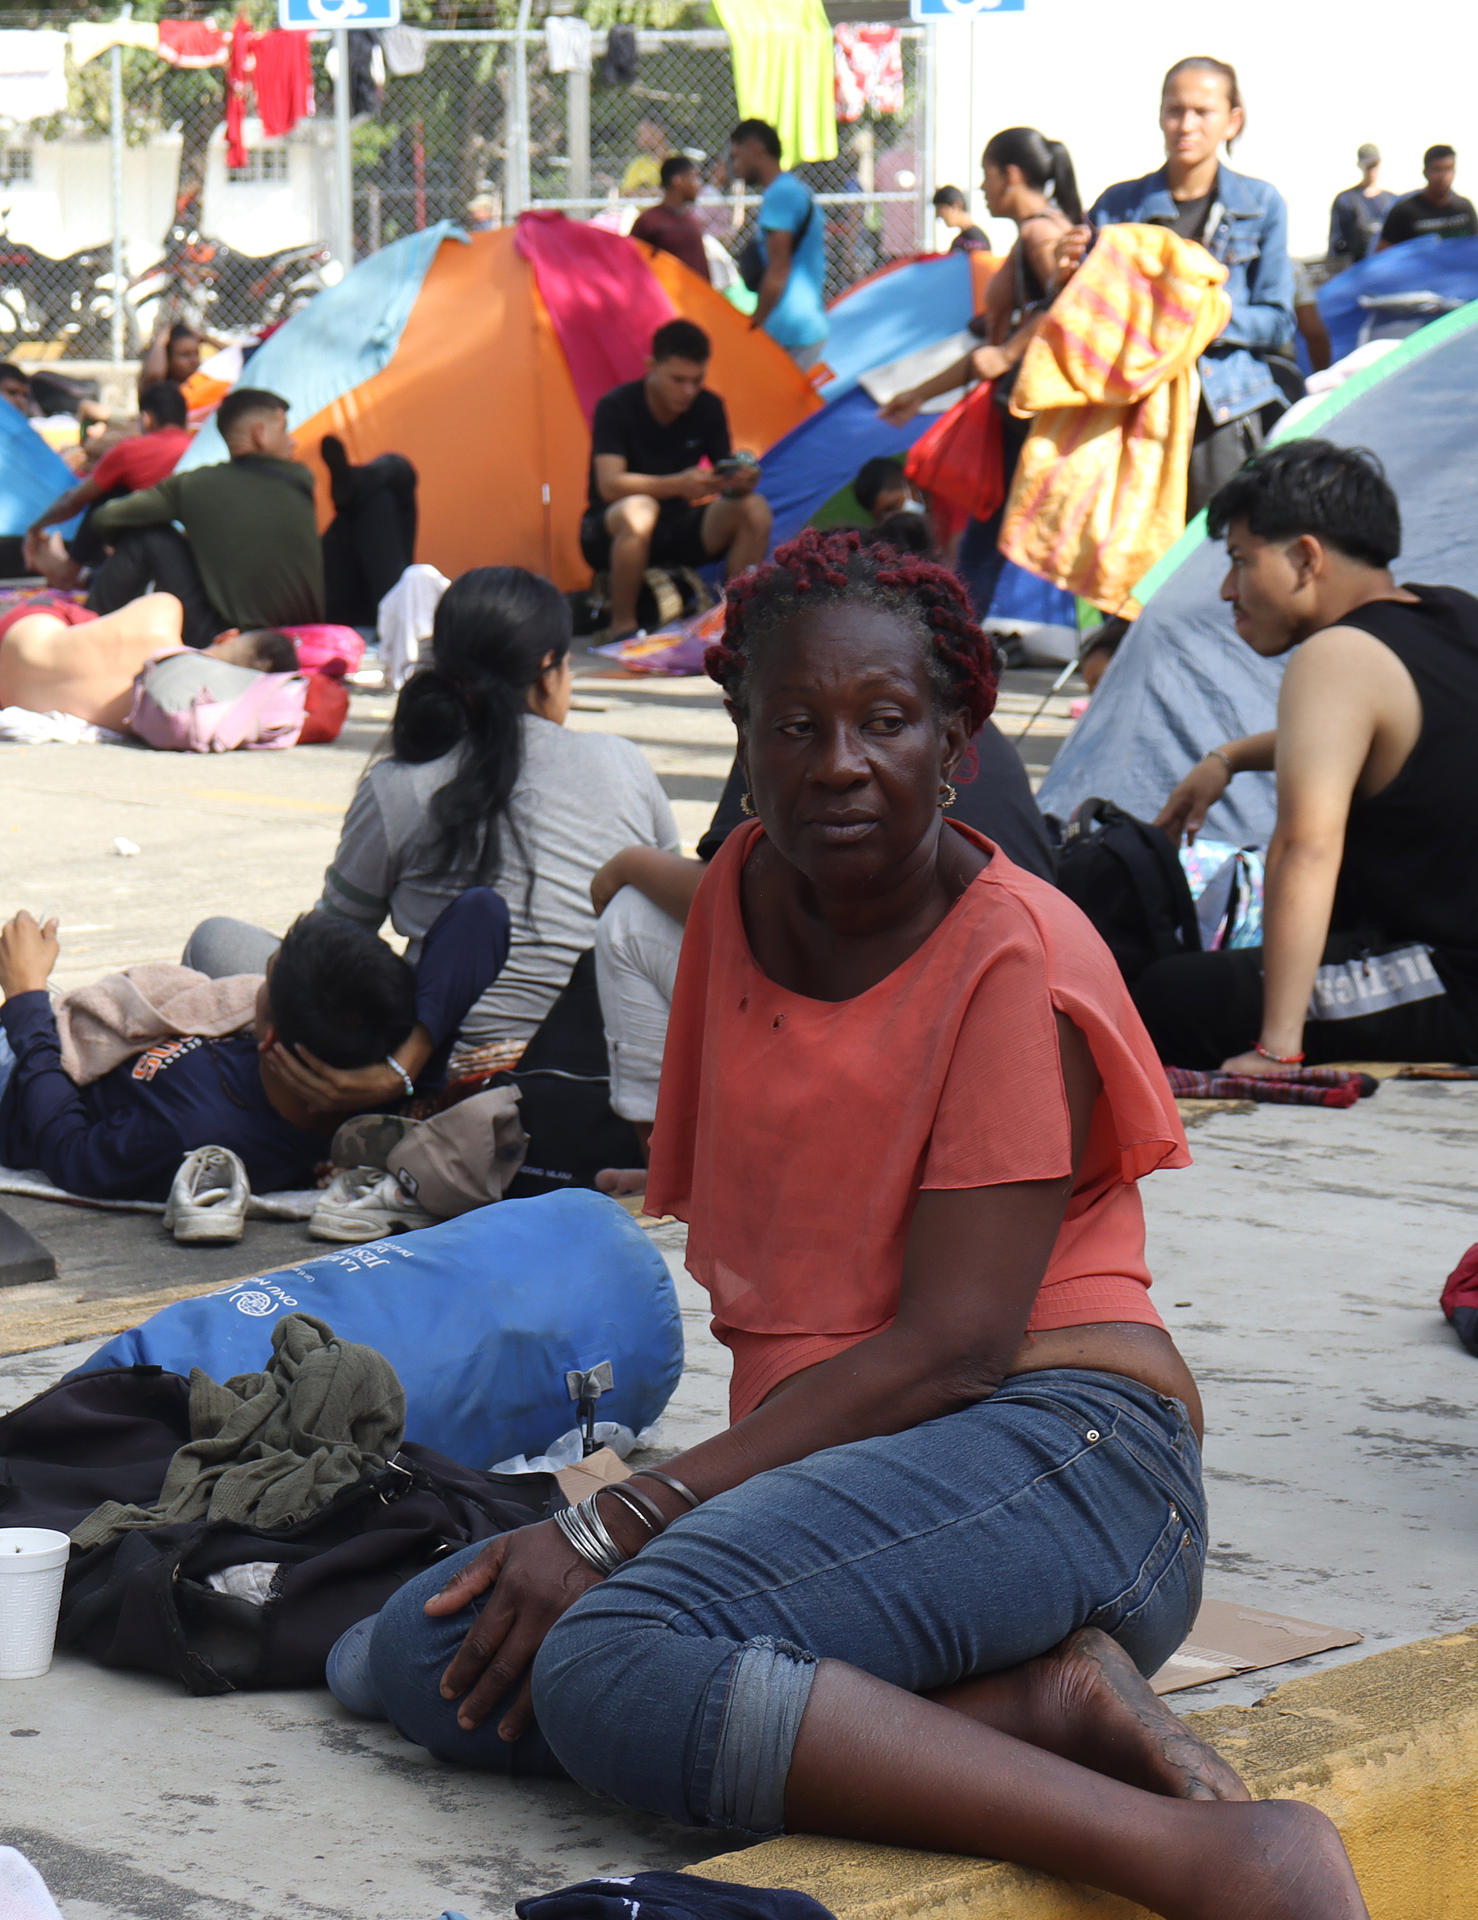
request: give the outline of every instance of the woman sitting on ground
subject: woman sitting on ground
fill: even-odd
[[[567,1772],[590,1789],[677,1821],[751,1833],[810,1832],[1007,1858],[1099,1887],[1181,1920],[1353,1920],[1366,1913],[1333,1826],[1303,1804],[1250,1804],[1238,1778],[1157,1701],[1144,1682],[1187,1633],[1199,1603],[1205,1535],[1196,1386],[1148,1301],[1139,1177],[1188,1157],[1165,1081],[1109,953],[1074,906],[940,810],[995,691],[990,651],[952,575],[841,534],[806,534],[732,589],[724,640],[709,657],[734,714],[755,820],[730,837],[708,871],[687,924],[652,1156],[652,1202],[688,1220],[690,1268],[708,1290],[734,1365],[730,1430],[560,1516],[469,1549],[416,1579],[339,1643],[329,1665],[335,1692],[447,1759],[501,1770]]]
[[[661,1067],[684,924],[706,867],[730,833],[742,824],[743,775],[736,757],[711,822],[692,860],[640,847],[625,848],[595,876],[591,895],[600,918],[595,947],[597,977],[611,1073],[611,1104],[618,1116],[631,1122],[641,1143],[647,1143],[656,1113]],[[961,780],[956,816],[1002,847],[1016,865],[1050,880],[1055,875],[1055,853],[1016,746],[987,718],[975,735]],[[864,543],[936,558],[926,515],[900,511],[861,533]],[[645,1168],[604,1171],[597,1184],[610,1193],[640,1192],[645,1186]]]
[[[571,616],[565,599],[551,583],[519,567],[474,568],[451,584],[436,609],[429,663],[399,693],[387,753],[368,768],[352,800],[324,887],[321,905],[378,931],[388,914],[414,965],[422,939],[442,911],[469,886],[491,887],[506,901],[511,923],[507,963],[460,1027],[457,1072],[484,1075],[512,1068],[596,936],[590,881],[611,856],[631,843],[677,852],[679,837],[669,802],[641,750],[623,737],[569,730]],[[431,1036],[420,1027],[390,1065],[354,1074],[319,1072],[311,1059],[283,1061],[304,1099],[347,1112],[402,1098],[432,1056]],[[248,947],[271,936],[216,921],[191,940],[191,963],[208,972],[261,970],[262,956]],[[228,964],[217,948],[235,936],[243,942]]]

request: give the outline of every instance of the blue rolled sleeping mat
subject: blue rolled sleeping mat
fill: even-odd
[[[572,1190],[491,1205],[429,1228],[329,1254],[292,1268],[236,1282],[219,1293],[175,1303],[105,1344],[78,1372],[148,1363],[185,1376],[198,1367],[217,1381],[263,1369],[271,1357],[271,1333],[280,1316],[301,1311],[326,1322],[341,1339],[374,1347],[394,1367],[407,1397],[405,1436],[479,1470],[521,1453],[536,1456],[577,1423],[565,1375],[611,1363],[615,1386],[598,1401],[598,1419],[617,1421],[638,1432],[662,1414],[684,1367],[683,1333],[675,1288],[662,1256],[619,1203],[589,1190]]]

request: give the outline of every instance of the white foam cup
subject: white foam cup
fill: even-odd
[[[63,1585],[71,1543],[67,1535],[48,1528],[0,1528],[0,1680],[38,1677],[47,1673],[51,1664]]]

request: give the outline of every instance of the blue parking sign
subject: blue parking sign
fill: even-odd
[[[911,18],[916,21],[931,21],[950,18],[973,19],[996,13],[1025,11],[1025,0],[910,0]]]
[[[401,17],[400,0],[278,0],[279,26],[286,28],[313,29],[370,29],[397,25]]]

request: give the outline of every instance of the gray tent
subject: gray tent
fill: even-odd
[[[1152,819],[1185,770],[1215,744],[1273,727],[1283,662],[1262,660],[1238,638],[1218,594],[1225,571],[1224,551],[1205,537],[1204,517],[1200,515],[1141,587],[1142,610],[1076,730],[1063,745],[1038,796],[1042,809],[1065,819],[1085,797],[1104,796],[1139,817]],[[1478,594],[1478,302],[1471,303],[1411,337],[1320,401],[1304,405],[1272,438],[1315,435],[1378,453],[1400,501],[1405,545],[1395,569],[1398,580],[1457,586]],[[1276,813],[1272,775],[1242,775],[1208,817],[1207,834],[1240,844],[1267,845]]]

